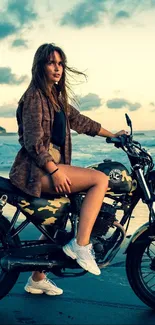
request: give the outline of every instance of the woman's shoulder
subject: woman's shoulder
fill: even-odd
[[[30,86],[29,86],[20,99],[19,102],[20,103],[26,100],[31,98],[34,99],[37,97],[40,97],[41,100],[42,95],[41,91],[33,85],[32,85]]]

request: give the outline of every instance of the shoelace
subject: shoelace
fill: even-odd
[[[56,287],[58,286],[51,280],[47,278],[45,278],[44,281],[48,284],[52,284]]]
[[[95,261],[95,253],[92,245],[91,243],[88,247],[88,251],[89,253],[93,258]]]

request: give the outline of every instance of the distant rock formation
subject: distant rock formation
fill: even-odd
[[[145,135],[145,133],[141,132],[136,132],[135,131],[134,136],[138,136]]]
[[[1,134],[4,133],[2,134],[6,133],[6,129],[0,126],[0,132]]]

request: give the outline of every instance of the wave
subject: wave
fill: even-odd
[[[149,139],[141,142],[141,145],[145,147],[149,147],[147,148],[151,147],[155,147],[155,138],[153,139]]]
[[[77,152],[73,151],[73,154],[72,154],[75,160],[76,159],[81,158],[79,159],[84,158],[91,158],[94,156],[91,154],[87,153]]]
[[[73,142],[72,163],[79,166],[86,166],[100,161],[101,163],[105,159],[111,159],[114,161],[121,161],[124,165],[129,165],[128,159],[126,155],[122,150],[118,149],[111,144],[106,144],[105,138],[97,137],[93,138],[85,135],[79,135],[74,137],[73,136],[72,144]],[[1,137],[0,150],[0,170],[3,171],[10,169],[14,161],[16,155],[20,147],[17,137],[5,137]],[[138,132],[135,139],[140,142],[143,148],[151,152],[154,162],[155,160],[155,133],[151,132],[145,132],[145,136],[140,136]]]

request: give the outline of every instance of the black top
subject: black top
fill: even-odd
[[[52,132],[51,137],[51,142],[56,145],[60,147],[64,145],[66,133],[66,117],[63,109],[59,110],[61,111],[54,111],[54,119]]]

